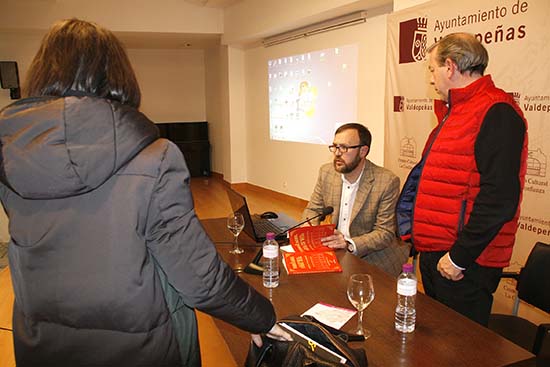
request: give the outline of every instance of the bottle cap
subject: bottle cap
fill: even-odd
[[[266,233],[266,239],[269,240],[274,240],[275,238],[275,234],[273,232],[270,232]]]
[[[413,265],[409,263],[404,263],[402,267],[402,271],[406,273],[411,272],[413,272]]]

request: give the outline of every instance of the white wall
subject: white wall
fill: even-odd
[[[267,61],[270,59],[354,43],[359,45],[358,97],[358,121],[364,123],[370,130],[373,136],[372,148],[368,158],[380,166],[383,162],[384,122],[384,104],[386,37],[386,14],[390,9],[378,9],[379,15],[369,17],[366,23],[266,48],[260,47],[246,51],[246,85],[247,123],[246,127],[248,135],[247,146],[249,153],[247,169],[247,182],[304,199],[309,199],[317,177],[319,167],[333,158],[326,146],[269,140],[269,122],[267,73]]]
[[[95,22],[113,31],[154,32],[211,33],[223,33],[223,9],[197,6],[183,0],[158,0],[154,1],[146,0],[91,0],[1,0],[0,23],[2,29],[20,30],[24,29],[45,30],[49,29],[52,23],[60,19],[65,19],[75,17]]]
[[[41,39],[41,34],[25,33],[4,33],[0,32],[0,61],[17,61],[19,71],[20,85],[24,82],[26,72],[34,56],[38,49]],[[9,89],[0,89],[0,108],[1,108],[13,102],[10,98],[10,93]]]
[[[155,122],[196,121],[206,121],[205,70],[204,51],[200,50],[128,50],[128,54],[137,76],[142,92],[142,111]],[[26,72],[39,46],[42,36],[41,32],[26,32],[20,33],[0,32],[0,60],[7,61],[17,61],[19,69],[20,83],[24,82]],[[8,220],[0,210],[0,241],[6,241],[9,237],[7,227]],[[0,108],[13,102],[7,89],[0,89]],[[223,136],[223,132],[218,135]]]
[[[128,54],[135,71],[142,93],[142,100],[141,111],[155,122],[189,122],[206,120],[205,73],[205,59],[203,50],[187,50],[129,49]]]
[[[0,33],[0,60],[5,61],[15,61],[18,63],[20,83],[23,83],[25,74],[33,57],[37,50],[40,42],[41,36],[34,34],[22,34]],[[3,210],[0,210],[0,242],[6,242],[9,240],[8,227],[8,220]],[[10,99],[10,93],[9,89],[0,89],[0,109],[15,101]]]
[[[321,21],[357,11],[391,5],[392,0],[303,0],[299,1],[291,0],[244,0],[225,10],[223,42],[229,44],[245,44],[253,38],[261,38],[308,25]]]
[[[250,182],[247,170],[248,166],[248,162],[257,158],[257,152],[252,150],[247,143],[247,138],[250,134],[247,124],[246,107],[249,101],[244,98],[246,91],[246,83],[248,71],[245,64],[245,58],[246,54],[244,51],[234,47],[228,47],[228,85],[229,107],[230,157],[230,164],[229,171],[224,172],[225,179],[232,183],[243,182]]]
[[[394,11],[397,11],[411,7],[430,1],[431,0],[395,0],[393,1],[394,5]]]
[[[386,44],[386,14],[391,11],[391,6],[368,11],[368,23],[268,48],[257,48],[246,50],[223,46],[200,55],[192,51],[146,50],[129,50],[129,55],[138,76],[143,91],[142,110],[155,121],[184,121],[209,120],[212,149],[212,171],[221,173],[231,182],[248,182],[308,200],[313,187],[319,166],[332,158],[325,147],[307,144],[273,142],[268,139],[268,105],[266,72],[268,59],[357,42],[359,46],[358,120],[365,123],[373,133],[373,145],[369,158],[380,165],[383,161],[383,108]],[[114,30],[167,32],[171,31],[214,32],[221,30],[220,11],[184,5],[174,0],[164,0],[159,4],[139,0],[139,6],[130,7],[131,0],[123,0],[115,5],[105,0],[91,4],[82,0],[30,1],[12,1],[3,4],[0,18],[3,29],[39,28],[35,35],[26,31],[16,36],[0,31],[0,59],[18,61],[22,78],[37,48],[44,29],[57,19],[69,16],[78,16],[95,21]],[[325,18],[330,17],[332,3],[336,12],[353,10],[377,3],[387,4],[388,0],[347,0],[295,3],[288,1],[275,2],[277,11],[268,11],[251,0],[244,0],[255,12],[264,11],[271,21],[271,28],[284,24],[286,28],[305,19],[310,13]],[[226,19],[231,37],[239,40],[246,39],[246,31],[256,18],[244,15],[248,22],[234,13]],[[9,91],[0,89],[0,107],[10,103]],[[267,28],[257,21],[251,33],[265,32]],[[133,9],[123,17],[118,16],[123,4]]]
[[[211,171],[219,173],[230,172],[230,154],[229,117],[228,78],[227,65],[228,53],[227,46],[219,46],[219,47],[206,50],[205,55],[206,100],[206,112],[209,129],[209,137],[211,145]]]
[[[142,103],[141,110],[155,122],[206,121],[205,71],[204,50],[156,50],[128,50],[128,55],[136,73],[142,92]],[[0,32],[0,61],[17,61],[19,70],[20,82],[24,82],[26,72],[39,46],[42,34],[28,34],[4,33]],[[8,89],[0,89],[0,108],[5,106],[12,102]]]

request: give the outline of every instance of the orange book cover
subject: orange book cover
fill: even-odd
[[[294,229],[289,232],[289,242],[295,251],[299,252],[324,251],[328,248],[321,243],[321,238],[334,234],[335,224],[324,224],[326,225],[310,226],[305,226]]]
[[[301,252],[283,252],[285,266],[289,275],[296,274],[321,273],[328,272],[342,272],[342,268],[333,250],[327,250],[325,251]]]

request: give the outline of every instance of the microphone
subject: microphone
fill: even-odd
[[[325,207],[321,208],[321,212],[318,214],[301,222],[293,226],[288,228],[285,230],[281,232],[276,234],[276,236],[279,236],[284,234],[306,223],[308,223],[312,220],[318,218],[322,221],[325,220],[325,217],[333,213],[334,209],[332,206],[327,206],[329,207]]]
[[[326,216],[333,213],[334,209],[332,206],[322,208],[320,213],[299,223],[293,226],[288,228],[283,231],[276,234],[278,236],[285,234],[291,230],[311,221],[312,220],[318,218],[322,221],[324,220]],[[263,249],[261,248],[255,256],[251,263],[248,264],[243,271],[247,273],[252,274],[261,275],[263,271],[263,267],[260,266],[259,263],[261,259]]]

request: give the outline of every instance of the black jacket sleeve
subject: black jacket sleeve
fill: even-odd
[[[519,176],[521,157],[526,127],[522,119],[510,104],[500,103],[491,107],[483,120],[475,145],[475,157],[480,177],[480,191],[474,202],[473,208],[468,221],[460,233],[450,252],[451,259],[456,265],[466,268],[474,262],[497,234],[504,224],[512,219],[516,212],[519,202],[521,191]]]
[[[161,165],[158,179],[150,204],[147,221],[147,238],[150,251],[166,275],[169,283],[182,297],[186,305],[200,310],[250,332],[256,333],[269,331],[276,321],[275,313],[270,301],[236,275],[232,270],[219,256],[215,247],[205,232],[195,213],[189,183],[189,174],[180,150],[170,142]]]

